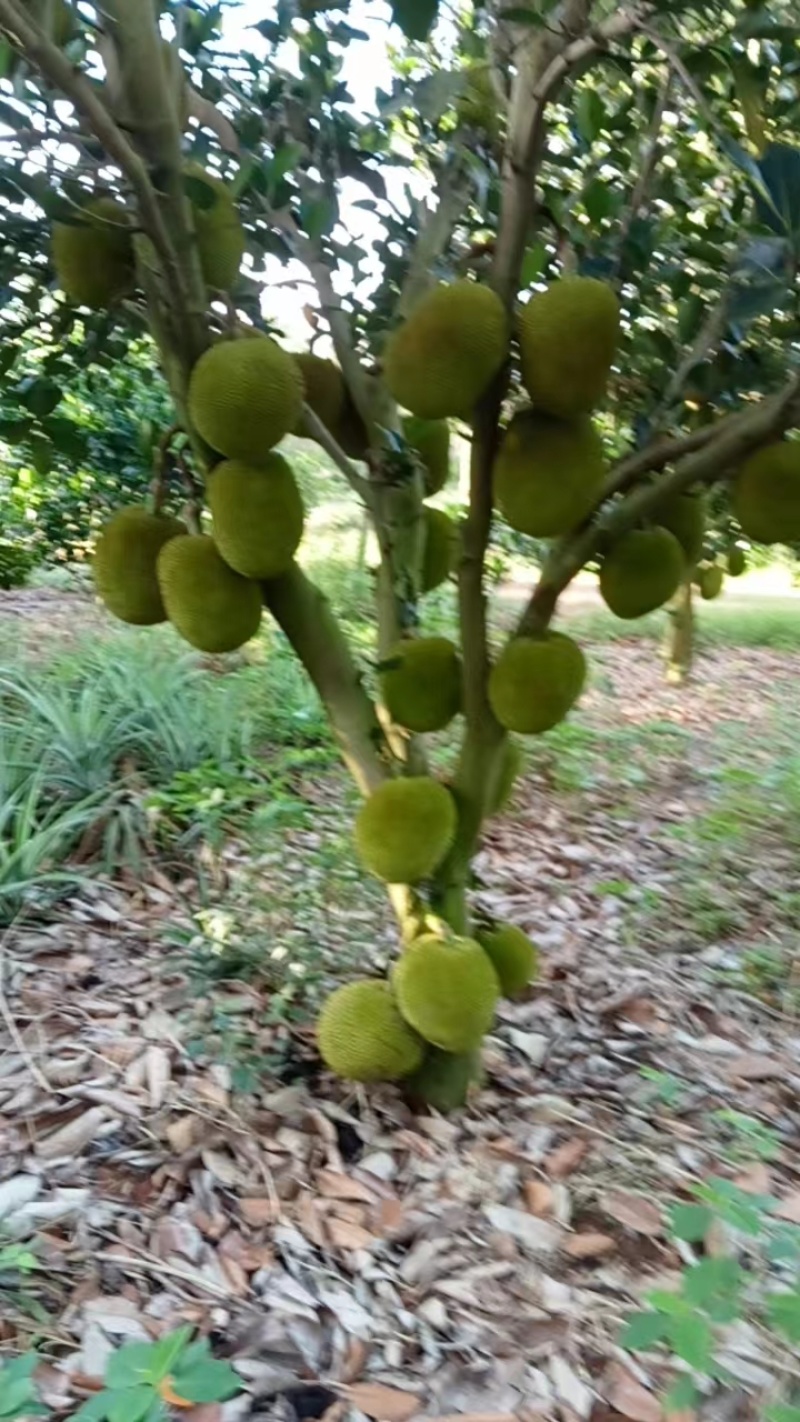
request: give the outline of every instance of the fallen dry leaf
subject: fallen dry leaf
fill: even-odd
[[[618,1362],[612,1361],[607,1367],[600,1381],[600,1391],[613,1408],[634,1422],[661,1422],[662,1409],[658,1399],[641,1384]]]
[[[543,1164],[547,1173],[557,1179],[564,1178],[575,1170],[589,1151],[589,1143],[582,1137],[573,1137],[557,1147],[545,1157]]]
[[[102,1107],[94,1107],[67,1124],[36,1143],[36,1155],[47,1160],[53,1160],[60,1157],[76,1157],[94,1140],[100,1127],[109,1119],[107,1110]]]
[[[323,1169],[318,1172],[316,1179],[317,1188],[320,1194],[329,1199],[352,1201],[370,1204],[375,1202],[375,1192],[370,1190],[366,1185],[347,1176],[331,1170]]]
[[[544,1181],[536,1180],[530,1180],[525,1183],[523,1190],[526,1205],[529,1211],[536,1216],[542,1216],[552,1213],[554,1196],[552,1187]]]
[[[780,1061],[762,1054],[752,1053],[745,1053],[731,1060],[728,1066],[728,1073],[731,1078],[739,1080],[755,1082],[785,1076],[785,1067]]]
[[[785,1197],[778,1205],[775,1212],[779,1219],[796,1224],[800,1224],[800,1191],[795,1191]]]
[[[602,1256],[615,1250],[617,1246],[613,1237],[597,1232],[587,1232],[572,1234],[564,1244],[564,1252],[574,1259],[588,1259]]]
[[[360,1225],[331,1216],[326,1222],[327,1231],[334,1247],[346,1250],[370,1249],[376,1244],[376,1237]]]
[[[612,1219],[637,1233],[649,1236],[656,1236],[662,1233],[663,1223],[660,1208],[645,1197],[629,1192],[615,1191],[604,1196],[602,1203],[604,1211]]]
[[[420,1400],[416,1395],[375,1383],[356,1383],[346,1389],[347,1398],[351,1406],[359,1410],[375,1422],[407,1422],[420,1412]]]
[[[279,1201],[265,1197],[244,1197],[239,1200],[239,1210],[244,1221],[250,1226],[259,1227],[273,1223],[279,1218],[281,1210]]]
[[[754,1162],[736,1176],[733,1182],[738,1188],[747,1193],[761,1195],[771,1194],[772,1188],[771,1174],[767,1166],[762,1162]]]
[[[553,1223],[547,1222],[524,1211],[497,1204],[484,1205],[484,1213],[492,1226],[501,1233],[509,1235],[532,1253],[550,1253],[557,1248],[562,1235],[561,1227]]]

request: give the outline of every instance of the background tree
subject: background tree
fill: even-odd
[[[319,1036],[324,1058],[344,1076],[407,1078],[412,1095],[449,1107],[464,1095],[500,989],[514,995],[533,971],[534,949],[515,929],[471,922],[470,869],[484,819],[502,803],[515,767],[508,732],[539,733],[563,717],[581,691],[586,663],[574,641],[549,629],[562,592],[586,563],[600,559],[601,591],[614,612],[633,617],[668,601],[693,564],[674,511],[686,493],[734,478],[739,518],[767,542],[800,532],[800,445],[779,442],[800,416],[794,298],[800,242],[798,153],[784,141],[797,116],[798,25],[790,8],[669,3],[552,1],[437,20],[431,0],[397,0],[395,19],[406,36],[393,89],[361,120],[341,79],[343,55],[363,37],[337,10],[286,6],[255,24],[271,53],[226,52],[218,7],[105,0],[102,6],[0,0],[0,25],[14,90],[6,103],[4,250],[17,333],[5,348],[6,381],[55,444],[61,356],[75,334],[93,361],[126,365],[144,330],[152,333],[174,407],[151,509],[126,509],[101,537],[94,566],[108,606],[135,622],[169,618],[193,644],[211,652],[239,646],[256,630],[263,602],[291,642],[324,702],[347,764],[366,798],[355,832],[363,861],[387,883],[404,947],[389,985],[367,980],[338,989],[323,1010]],[[293,430],[318,441],[365,504],[377,536],[377,699],[372,699],[332,609],[294,560],[303,512],[291,472],[273,447]],[[538,581],[510,637],[490,623],[484,570],[495,502],[516,529],[552,541]],[[339,363],[290,356],[264,333],[258,277],[267,259],[284,261],[300,292],[317,291],[311,320]],[[471,442],[468,511],[457,532],[424,498],[443,483],[448,418]],[[425,594],[457,565],[461,646],[421,635]],[[457,769],[447,788],[428,773],[424,737],[462,712],[464,727]],[[29,386],[14,373],[22,307],[51,337],[51,359]],[[188,534],[166,512],[173,473],[181,477]],[[53,290],[44,218],[52,227],[58,293]],[[608,412],[588,420],[609,386]],[[364,213],[365,236],[354,236],[355,213]]]

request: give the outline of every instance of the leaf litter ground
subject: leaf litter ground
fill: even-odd
[[[656,1357],[632,1358],[617,1344],[623,1320],[651,1287],[673,1285],[686,1258],[666,1236],[668,1207],[713,1174],[775,1197],[786,1220],[800,1223],[800,1046],[798,958],[800,811],[796,671],[791,658],[764,650],[708,655],[699,682],[683,693],[664,687],[652,648],[630,643],[594,648],[594,680],[579,718],[536,746],[510,812],[491,825],[476,867],[480,905],[521,925],[542,945],[543,976],[523,1003],[505,1007],[486,1051],[487,1085],[459,1118],[413,1117],[392,1090],[354,1091],[321,1073],[304,1015],[275,1009],[276,979],[268,973],[218,983],[190,972],[200,895],[191,875],[176,883],[156,866],[141,884],[95,882],[62,906],[55,920],[15,926],[3,940],[0,994],[0,1243],[31,1241],[40,1267],[21,1278],[1,1274],[0,1344],[10,1354],[37,1342],[52,1361],[39,1370],[42,1391],[65,1414],[97,1387],[112,1348],[190,1323],[210,1336],[217,1354],[232,1359],[248,1390],[232,1403],[195,1409],[196,1422],[327,1416],[391,1422],[456,1415],[491,1422],[550,1417],[658,1422],[667,1375]],[[255,858],[247,842],[229,842],[216,863],[220,912],[242,908],[271,949],[319,943],[317,990],[335,973],[383,961],[393,940],[380,900],[341,859],[343,782],[334,773],[297,783],[314,821],[281,831]],[[725,1354],[736,1383],[703,1404],[708,1417],[758,1416],[764,1395],[798,1369],[770,1338],[742,1321],[730,1327]],[[752,1124],[732,1132],[732,1110]]]

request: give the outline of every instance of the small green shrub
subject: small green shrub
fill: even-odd
[[[23,542],[0,539],[0,589],[7,590],[22,586],[26,583],[35,564],[36,558],[31,548]]]

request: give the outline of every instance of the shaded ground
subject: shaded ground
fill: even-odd
[[[684,694],[663,686],[652,647],[624,644],[591,649],[593,676],[580,716],[535,745],[511,811],[491,825],[477,867],[481,906],[523,925],[542,946],[542,978],[523,1003],[505,1008],[486,1052],[487,1084],[458,1120],[413,1117],[392,1090],[353,1092],[319,1074],[312,1033],[263,972],[219,983],[199,957],[198,888],[192,877],[176,884],[157,869],[135,886],[90,885],[49,924],[14,929],[3,941],[0,986],[0,1219],[13,1239],[37,1238],[40,1268],[7,1292],[0,1310],[0,1339],[17,1351],[36,1336],[60,1363],[42,1377],[47,1395],[64,1403],[91,1394],[112,1345],[190,1321],[209,1333],[257,1396],[196,1413],[197,1422],[232,1418],[369,1417],[377,1422],[446,1415],[657,1422],[668,1371],[655,1355],[634,1359],[617,1346],[622,1320],[649,1288],[675,1283],[682,1261],[716,1245],[674,1245],[667,1236],[668,1208],[713,1175],[776,1198],[781,1215],[800,1223],[800,978],[800,744],[796,660],[764,649],[707,656],[703,684]],[[215,866],[216,904],[266,945],[318,945],[320,986],[337,966],[380,962],[392,943],[381,900],[348,860],[340,776],[326,772],[297,783],[314,823],[280,830],[255,861],[248,843],[230,843]],[[728,1325],[719,1344],[733,1382],[706,1406],[710,1417],[759,1415],[763,1398],[796,1374],[792,1354],[754,1324]]]

